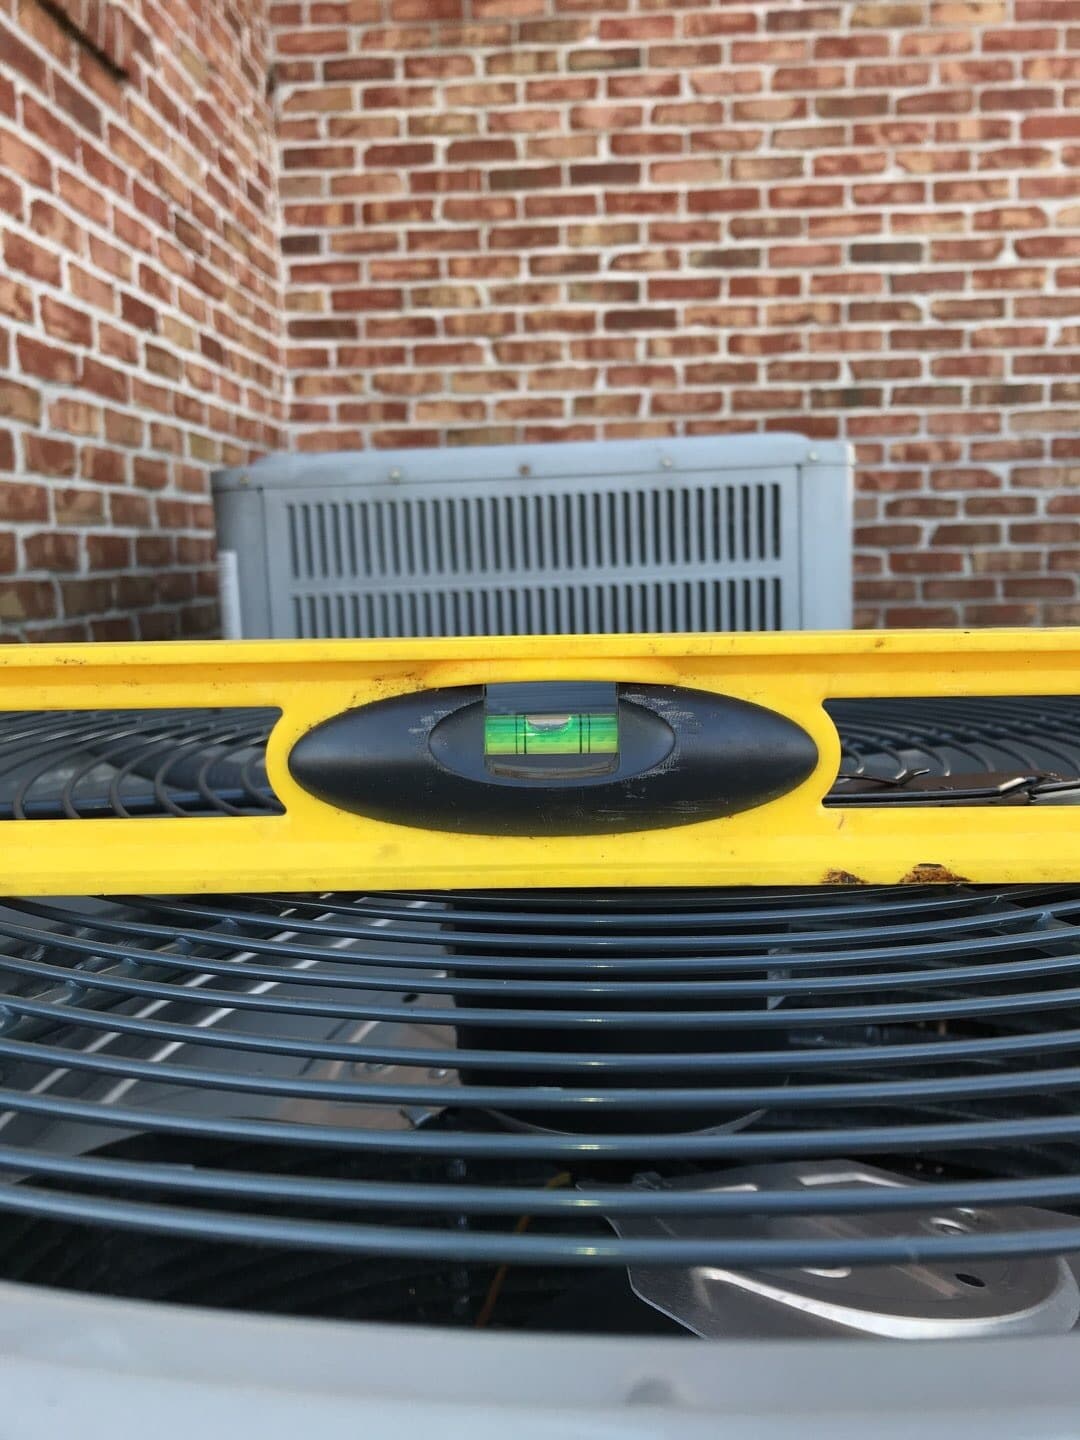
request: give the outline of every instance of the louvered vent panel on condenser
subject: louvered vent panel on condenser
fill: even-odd
[[[663,447],[619,443],[274,459],[243,472],[223,472],[215,481],[221,546],[238,554],[245,636],[315,637],[771,630],[848,624],[849,533],[845,524],[848,478],[844,454],[822,457],[793,436],[677,441]]]

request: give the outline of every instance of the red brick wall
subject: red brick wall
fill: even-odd
[[[276,39],[288,342],[295,444],[309,448],[644,436],[780,428],[852,440],[859,456],[858,617],[861,624],[1080,623],[1080,6],[1076,0],[712,0],[286,0],[271,7]]]
[[[271,111],[266,96],[268,34],[263,0],[63,0],[47,8],[34,0],[0,0],[0,639],[155,638],[212,631],[217,624],[208,469],[284,444],[280,285]]]
[[[300,0],[274,2],[278,147],[265,91],[270,48],[265,0],[0,0],[0,638],[156,637],[213,630],[216,620],[207,470],[276,447],[452,444],[790,428],[853,440],[859,457],[858,620],[865,624],[1080,622],[1080,24],[1077,0],[894,0],[831,4],[802,0]],[[274,183],[279,164],[284,235],[279,236]]]

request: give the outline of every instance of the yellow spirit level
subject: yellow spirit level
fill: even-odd
[[[946,804],[888,805],[835,791],[841,744],[824,702],[853,698],[1080,695],[1080,630],[531,637],[422,640],[0,647],[0,712],[272,707],[281,712],[266,745],[267,776],[283,814],[0,820],[0,886],[5,894],[49,894],[493,887],[1080,881],[1080,806]]]

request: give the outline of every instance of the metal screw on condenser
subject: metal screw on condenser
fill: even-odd
[[[673,466],[673,460],[669,457],[663,457],[661,461],[661,465],[663,469],[670,470]]]
[[[402,472],[399,468],[395,468],[390,471],[389,476],[390,480],[395,482],[401,480],[402,476]]]
[[[816,462],[818,459],[818,453],[815,451],[809,451],[808,454],[808,460],[811,462]]]

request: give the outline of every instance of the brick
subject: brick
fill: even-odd
[[[846,82],[845,70],[842,66],[823,66],[787,67],[778,67],[773,76],[773,88],[778,91],[794,90],[802,92],[843,88]]]
[[[875,548],[889,549],[900,546],[912,546],[918,544],[922,534],[921,526],[916,525],[887,524],[883,525],[857,526],[854,537],[857,545]]]
[[[964,569],[964,555],[943,551],[915,551],[913,552],[894,552],[889,557],[889,568],[893,573],[911,575],[959,573]]]
[[[44,569],[50,571],[73,571],[79,568],[79,538],[76,534],[53,531],[45,531],[27,536],[23,542],[24,563],[28,569]]]
[[[0,212],[21,221],[25,214],[24,195],[23,188],[16,179],[9,175],[0,175]]]
[[[83,227],[71,219],[57,207],[48,202],[39,200],[32,203],[30,214],[31,225],[38,234],[75,254],[82,254],[85,249],[86,236]]]
[[[102,114],[100,106],[90,99],[58,72],[54,71],[52,77],[53,97],[55,101],[80,128],[97,137],[101,137],[103,130]]]
[[[293,31],[277,35],[277,47],[280,54],[287,55],[331,55],[348,51],[348,35],[346,31],[329,31],[318,29]]]
[[[159,315],[155,307],[147,303],[137,295],[129,292],[122,292],[120,297],[122,318],[127,323],[138,329],[151,332],[157,332]]]
[[[0,52],[3,56],[5,66],[10,68],[37,88],[43,91],[46,87],[46,66],[44,60],[13,30],[4,22],[0,20]]]
[[[503,170],[494,168],[488,172],[488,182],[492,190],[497,191],[555,188],[560,184],[563,172],[560,166],[545,166],[541,167],[522,167]]]
[[[46,153],[25,141],[22,137],[6,130],[0,130],[0,169],[12,172],[39,188],[48,190],[52,188],[53,164]]]
[[[638,48],[598,48],[592,49],[570,51],[567,62],[570,72],[595,70],[606,71],[636,69],[642,66],[642,51]]]
[[[58,287],[61,282],[61,262],[53,252],[45,249],[34,242],[9,232],[4,238],[4,260],[10,269],[47,284]]]
[[[90,570],[121,570],[130,567],[132,552],[132,543],[129,537],[121,535],[99,535],[93,534],[86,537],[85,544],[87,563]],[[166,552],[165,558],[157,563],[163,567],[168,565],[171,556]]]
[[[0,584],[0,622],[17,623],[27,620],[49,619],[57,614],[57,601],[53,581],[46,579],[26,579]]]
[[[639,127],[644,114],[642,107],[638,106],[611,104],[574,105],[570,111],[570,123],[572,128],[605,132]]]
[[[34,376],[51,384],[70,385],[74,383],[78,375],[79,366],[78,359],[67,347],[48,345],[29,336],[19,336],[17,344],[17,354],[20,371],[24,376]]]
[[[62,488],[54,491],[54,511],[57,522],[62,525],[86,525],[100,523],[104,517],[104,498],[98,490],[71,488]]]
[[[24,385],[14,380],[0,378],[0,418],[15,420],[30,424],[37,424],[41,416],[41,396],[38,388]]]
[[[93,323],[89,316],[49,296],[43,296],[41,303],[41,313],[42,323],[47,333],[53,338],[74,346],[89,347],[93,340]]]
[[[129,474],[128,456],[106,445],[101,447],[88,445],[82,448],[79,459],[79,474],[82,479],[94,482],[99,485],[122,485],[128,482]]]
[[[23,97],[22,120],[25,132],[39,141],[49,152],[62,155],[70,161],[76,161],[79,153],[79,139],[75,131],[54,113],[52,108],[39,102],[29,95]]]
[[[1005,51],[1012,53],[1036,50],[1055,50],[1059,36],[1057,31],[1049,27],[1039,28],[1032,27],[1012,29],[993,29],[985,31],[982,37],[982,47],[986,52]]]
[[[359,287],[334,291],[331,297],[331,306],[335,312],[352,312],[376,310],[400,310],[402,303],[402,294],[401,289],[373,287]]]
[[[43,486],[22,481],[16,483],[0,482],[0,521],[19,523],[46,521],[48,515],[48,490]]]
[[[58,432],[87,436],[95,436],[101,434],[102,424],[102,415],[98,407],[82,401],[66,397],[52,401],[49,406],[49,425]]]
[[[1031,597],[1046,598],[1068,598],[1076,595],[1076,587],[1072,577],[1060,576],[1046,576],[1042,577],[1029,576],[1021,578],[1005,578],[1002,583],[1002,591],[1006,599]]]
[[[760,201],[759,191],[748,187],[735,187],[704,190],[691,190],[687,197],[687,205],[690,213],[703,214],[731,211],[747,212],[758,208]]]
[[[109,581],[102,579],[63,580],[60,585],[63,612],[66,617],[74,617],[94,614],[112,608],[113,589]]]
[[[34,314],[34,302],[33,293],[27,285],[10,277],[0,276],[0,314],[22,323],[32,322]]]
[[[1080,114],[1031,115],[1023,120],[1020,126],[1020,137],[1024,140],[1055,140],[1080,139]]]
[[[77,458],[74,444],[47,436],[28,433],[23,440],[23,451],[26,470],[35,474],[51,477],[72,477],[76,471]]]
[[[632,331],[675,328],[677,321],[677,312],[672,309],[659,308],[608,311],[604,318],[604,329],[611,331]]]
[[[569,78],[561,76],[528,81],[525,86],[525,98],[532,107],[551,107],[567,103],[590,101],[600,94],[601,81],[596,77],[579,77]],[[507,131],[517,128],[533,131],[564,129],[560,113],[552,107],[515,111],[490,111],[487,126]],[[607,81],[609,94],[613,94],[612,87],[615,77]],[[514,116],[520,116],[520,123],[516,124]],[[625,84],[628,77],[621,77]],[[639,81],[641,77],[630,77]]]
[[[355,164],[355,152],[353,146],[339,145],[287,147],[282,153],[282,164],[285,169],[320,170],[347,169]]]

